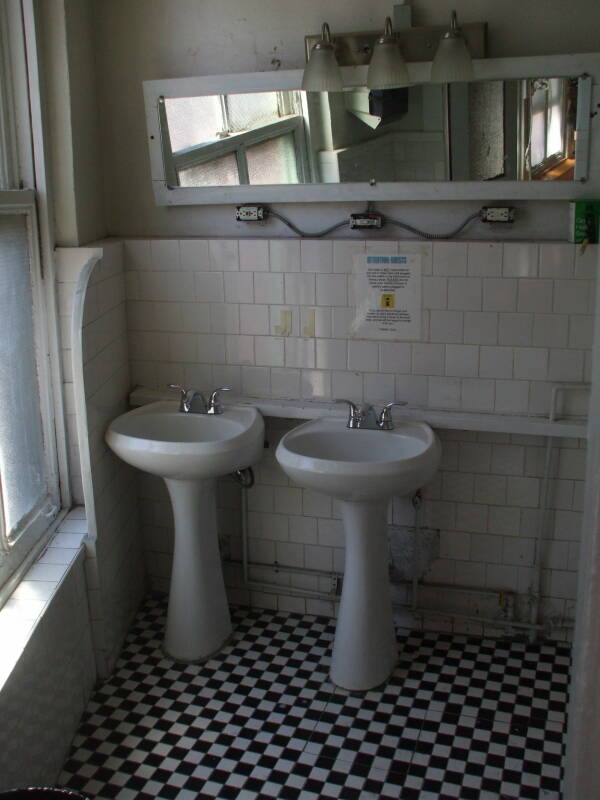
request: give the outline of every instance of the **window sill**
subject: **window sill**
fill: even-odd
[[[0,610],[0,640],[2,644],[0,655],[0,691],[18,662],[39,621],[52,601],[60,585],[78,558],[82,557],[84,541],[88,531],[86,515],[84,507],[78,507],[71,510],[59,524],[54,534],[41,554],[25,574],[5,604]]]

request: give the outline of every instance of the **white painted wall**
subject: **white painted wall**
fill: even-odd
[[[288,0],[221,0],[217,3],[206,0],[90,0],[94,6],[95,51],[100,109],[105,211],[109,234],[127,236],[162,236],[177,235],[246,236],[250,231],[233,221],[232,207],[156,208],[151,189],[142,93],[142,80],[302,67],[304,63],[304,34],[318,32],[325,13],[333,32],[377,28],[392,9],[392,3],[375,0],[367,4],[352,0],[333,0],[325,6],[316,0],[299,3]],[[504,56],[598,50],[597,30],[600,26],[600,5],[592,0],[576,0],[568,5],[560,0],[486,3],[476,0],[462,0],[457,9],[462,21],[488,21],[489,56]],[[510,235],[519,238],[565,239],[567,235],[567,203],[530,203],[525,205],[519,224]],[[441,231],[476,209],[478,203],[415,203],[385,204],[387,213]],[[316,230],[342,218],[362,204],[359,197],[356,205],[286,205],[295,223]],[[449,0],[416,0],[414,24],[444,23],[455,4]],[[278,236],[290,233],[277,222],[268,222],[263,229],[253,227],[251,235]],[[469,234],[475,238],[497,238],[498,233],[480,227]]]

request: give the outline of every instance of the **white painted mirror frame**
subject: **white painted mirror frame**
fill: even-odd
[[[152,180],[157,205],[192,205],[211,204],[341,202],[455,200],[561,200],[594,199],[600,195],[600,114],[596,113],[600,103],[600,53],[584,54],[474,60],[476,80],[518,79],[546,75],[554,77],[580,76],[580,106],[577,126],[578,144],[576,176],[586,176],[574,181],[500,181],[436,182],[364,183],[199,187],[167,187],[162,155],[158,107],[160,97],[183,97],[206,94],[257,91],[300,89],[302,70],[236,74],[147,81],[143,83]],[[367,67],[343,67],[344,84],[348,86],[365,86]],[[428,79],[430,66],[428,61],[408,64],[411,82],[422,83]]]

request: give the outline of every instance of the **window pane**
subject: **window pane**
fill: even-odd
[[[546,154],[546,131],[547,93],[544,81],[544,86],[535,90],[532,95],[531,102],[531,165],[534,167],[544,161]]]
[[[47,489],[42,422],[41,418],[34,332],[33,301],[30,272],[27,223],[25,217],[0,213],[0,475],[6,529],[5,534],[9,537],[23,519],[47,494]]]
[[[164,100],[172,151],[176,152],[201,143],[217,140],[223,132],[224,126],[220,96],[203,96],[199,97],[176,98]]]
[[[230,132],[239,132],[248,130],[280,120],[278,104],[278,92],[263,92],[260,93],[226,95]]]
[[[555,155],[564,151],[563,132],[564,128],[563,109],[563,87],[564,83],[563,79],[555,79],[548,80],[549,85],[548,96],[548,123],[547,146],[547,156]]]
[[[249,184],[290,184],[299,182],[296,161],[294,138],[292,134],[288,134],[261,143],[248,148],[246,152],[249,178]]]
[[[184,187],[203,186],[239,185],[239,178],[236,158],[234,153],[193,167],[178,172],[180,186]]]

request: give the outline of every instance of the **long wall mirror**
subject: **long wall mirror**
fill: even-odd
[[[443,85],[417,81],[407,88],[371,92],[361,84],[361,68],[349,68],[351,83],[342,93],[300,92],[300,71],[145,82],[144,88],[155,193],[159,204],[281,201],[402,199],[404,185],[424,184],[417,197],[452,196],[451,186],[461,187],[460,197],[574,197],[598,181],[589,160],[591,105],[598,88],[594,75],[600,65],[599,55],[480,60],[477,79],[471,83]],[[417,74],[424,64],[410,65]]]

